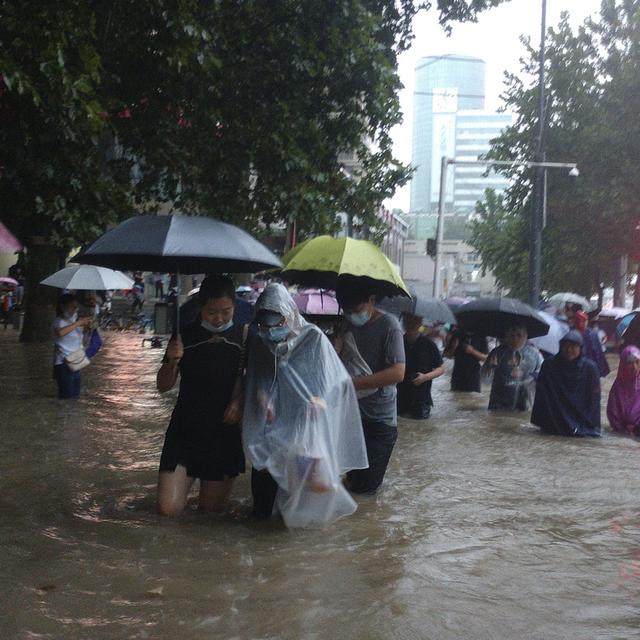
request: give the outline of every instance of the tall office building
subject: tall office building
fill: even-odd
[[[426,57],[419,60],[415,69],[416,76],[414,100],[412,147],[412,165],[415,169],[411,185],[411,211],[430,212],[432,203],[437,201],[439,185],[440,157],[444,155],[453,156],[455,145],[455,125],[457,110],[484,109],[485,62],[478,58],[452,55]]]
[[[489,142],[511,123],[511,115],[485,112],[485,62],[479,58],[454,55],[423,57],[416,65],[412,151],[412,165],[415,170],[412,178],[410,212],[407,218],[410,225],[410,238],[434,237],[439,196],[441,157],[475,160],[489,149]],[[455,165],[449,168],[445,194],[446,212],[467,215],[473,213],[477,201],[482,199],[486,187],[502,191],[509,185],[504,177],[494,173],[484,178],[485,167]]]
[[[456,115],[456,130],[455,153],[454,157],[458,160],[475,160],[490,150],[490,141],[498,137],[504,129],[512,124],[512,114],[470,110],[468,111],[458,111]],[[449,169],[453,174],[453,193],[448,193],[448,202],[453,204],[453,212],[466,214],[474,212],[477,201],[483,199],[485,190],[491,188],[499,192],[504,191],[509,185],[509,180],[503,175],[492,170],[487,175],[487,166],[454,164],[453,169]]]

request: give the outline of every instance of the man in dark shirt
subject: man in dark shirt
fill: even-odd
[[[416,419],[429,419],[431,407],[433,403],[431,395],[432,380],[444,374],[443,360],[437,347],[429,337],[421,332],[422,318],[412,314],[405,313],[402,317],[405,331],[404,344],[406,359],[406,366],[404,379],[398,386],[398,412],[401,416]]]

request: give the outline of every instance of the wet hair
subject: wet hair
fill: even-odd
[[[356,306],[369,300],[375,293],[365,287],[342,287],[338,286],[336,293],[336,297],[342,309]]]
[[[528,334],[527,326],[524,324],[515,323],[508,326],[505,331],[505,334],[510,331],[514,331],[521,330]]]
[[[202,307],[211,299],[217,299],[227,297],[235,302],[235,286],[233,281],[229,276],[216,274],[207,276],[202,281],[198,295],[198,302]]]
[[[75,294],[69,293],[64,293],[59,296],[57,301],[56,308],[56,316],[62,316],[65,307],[69,304],[73,302],[77,301]]]

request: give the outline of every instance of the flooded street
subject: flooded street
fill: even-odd
[[[450,393],[448,374],[434,383],[434,410],[430,421],[403,421],[383,490],[374,498],[358,498],[359,511],[324,531],[288,531],[280,524],[251,522],[248,473],[234,487],[232,514],[215,517],[190,513],[171,521],[154,515],[157,465],[175,394],[158,395],[154,379],[164,350],[141,346],[142,335],[107,333],[102,351],[83,373],[83,394],[78,402],[56,400],[51,371],[52,345],[20,345],[13,330],[0,331],[0,395],[2,406],[0,464],[0,596],[3,602],[0,637],[6,640],[115,638],[334,639],[593,639],[636,638],[640,624],[640,442],[606,433],[600,441],[543,437],[522,417],[487,415],[488,395]]]

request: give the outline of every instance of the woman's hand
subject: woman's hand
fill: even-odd
[[[317,396],[311,396],[309,403],[309,409],[312,415],[317,416],[327,408],[327,404],[325,400]]]
[[[266,423],[271,424],[275,418],[275,414],[273,410],[273,403],[269,395],[263,391],[259,391],[258,394],[258,401],[262,410],[265,412],[266,418]]]
[[[172,338],[168,343],[166,355],[170,363],[176,365],[182,358],[184,353],[184,349],[182,340],[180,334],[176,338]]]
[[[243,399],[240,397],[236,397],[231,400],[227,406],[223,418],[223,422],[226,424],[233,425],[237,424],[242,420],[243,412]]]
[[[413,385],[417,387],[432,379],[430,375],[427,373],[417,373],[411,381]]]
[[[89,316],[78,319],[76,323],[79,328],[81,327],[85,330],[90,330],[93,326],[93,318],[90,316]]]

